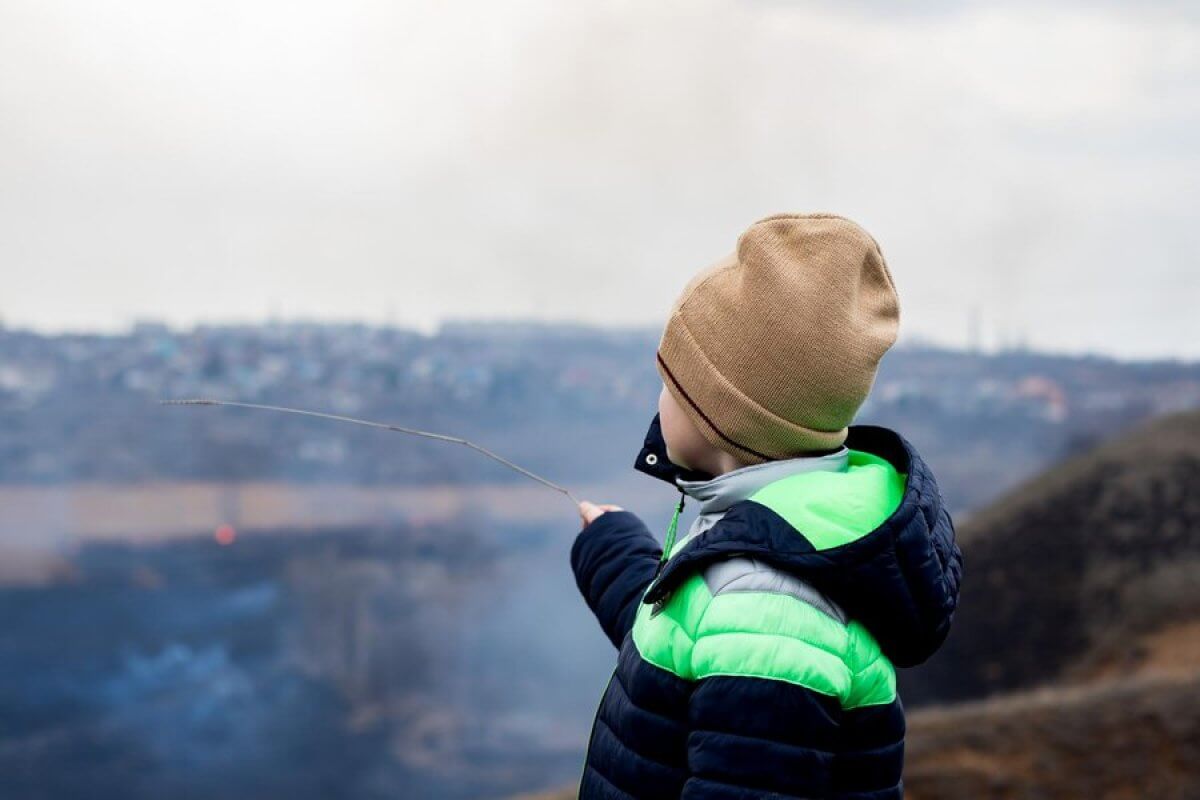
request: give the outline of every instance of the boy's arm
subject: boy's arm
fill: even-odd
[[[639,518],[628,511],[616,510],[602,513],[587,524],[577,538],[571,552],[571,564],[581,593],[608,637],[618,649],[631,628],[637,607],[647,587],[654,577],[661,554],[660,546]]]

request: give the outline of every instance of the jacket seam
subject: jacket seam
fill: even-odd
[[[705,609],[697,623],[697,633],[695,637],[689,637],[695,643],[706,637],[730,634],[743,634],[747,635],[782,638],[803,643],[837,658],[840,663],[847,667],[847,671],[854,674],[844,654],[828,647],[812,641],[804,637],[758,630],[724,630],[711,633],[702,633],[698,630],[711,606],[711,602]],[[791,595],[761,591],[737,592],[746,595],[759,594],[775,597],[785,597],[811,608],[829,619],[834,619],[810,604]],[[843,624],[843,629],[848,630]]]
[[[589,770],[606,784],[614,790],[627,797],[636,800],[636,796],[622,788],[615,783],[599,769],[594,764],[590,763],[585,765],[585,774]]]
[[[709,727],[697,727],[689,729],[689,734],[696,733],[707,733],[725,737],[764,742],[814,753],[834,758],[839,755],[840,751],[790,742],[782,739],[753,735]]]
[[[631,707],[639,711],[648,715],[667,720],[678,727],[682,730],[687,730],[687,726],[672,719],[663,713],[649,709],[641,705],[636,702],[621,678],[618,670],[614,675],[614,679],[622,694]],[[597,719],[603,719],[598,712]],[[606,722],[605,724],[611,729],[611,725]]]
[[[631,753],[642,761],[655,765],[669,772],[686,772],[686,770],[678,766],[665,763],[649,756],[635,748],[625,741],[607,721],[598,718],[597,723],[609,732],[607,733],[623,748]]]

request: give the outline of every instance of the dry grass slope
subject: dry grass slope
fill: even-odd
[[[1166,800],[1200,797],[1200,670],[1189,677],[1167,674],[1112,681],[1081,687],[1041,690],[948,709],[920,712],[911,718],[905,795],[912,800],[1015,800],[1019,798],[1053,798],[1057,800],[1130,800],[1151,797]]]
[[[1164,629],[1200,619],[1200,472],[1200,412],[1165,417],[1035,478],[972,518],[959,532],[969,570],[954,628],[943,650],[925,667],[905,675],[904,694],[910,704],[974,699],[1000,692],[1068,682],[1102,673],[1119,674],[1137,670],[1148,643]]]

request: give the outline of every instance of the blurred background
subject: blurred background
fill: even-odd
[[[831,210],[856,218],[881,241],[904,300],[903,333],[859,419],[897,427],[926,454],[956,515],[969,572],[956,629],[938,657],[900,677],[911,714],[907,788],[911,798],[1200,797],[1200,201],[1200,5],[1188,2],[789,2],[782,0],[593,3],[220,0],[0,0],[0,798],[448,798],[572,797],[594,708],[615,658],[575,590],[566,557],[579,521],[568,502],[464,449],[310,420],[237,410],[160,408],[158,398],[200,396],[307,407],[465,435],[598,501],[622,503],[665,530],[673,491],[630,470],[659,392],[652,360],[662,319],[687,278],[728,251],[750,221],[780,210]]]

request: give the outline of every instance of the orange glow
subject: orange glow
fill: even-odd
[[[229,524],[222,524],[215,529],[214,534],[214,538],[217,543],[222,546],[228,546],[233,544],[236,539],[236,532],[233,526]]]

